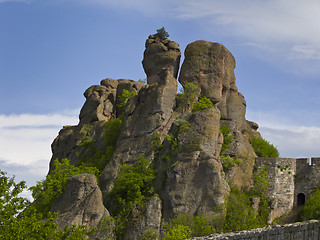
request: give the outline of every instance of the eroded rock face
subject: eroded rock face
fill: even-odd
[[[149,232],[158,236],[160,236],[160,232],[162,220],[162,202],[158,195],[155,195],[146,203],[143,212],[134,212],[132,218],[126,231],[125,238],[127,240],[139,240]]]
[[[110,163],[102,173],[101,180],[105,192],[110,192],[113,186],[113,182],[117,177],[118,171],[120,164],[125,162],[133,165],[143,154],[152,162],[154,153],[151,147],[151,143],[154,139],[154,135],[158,133],[164,138],[168,132],[174,119],[173,110],[175,106],[175,101],[177,90],[177,81],[173,75],[173,70],[179,62],[180,56],[180,52],[174,51],[174,57],[170,57],[170,62],[167,58],[168,56],[166,52],[159,52],[160,56],[149,57],[151,53],[156,53],[154,44],[163,44],[161,41],[149,44],[147,40],[145,57],[143,61],[146,73],[153,66],[159,67],[150,72],[148,76],[148,83],[153,83],[143,86],[137,95],[132,97],[128,102],[125,110],[122,130],[118,139],[116,151],[115,151]],[[164,63],[158,61],[164,58]],[[173,51],[169,49],[168,52]]]
[[[196,215],[205,216],[210,218],[216,213],[213,207],[223,205],[228,195],[230,190],[228,185],[224,178],[222,167],[219,157],[221,146],[219,142],[220,113],[218,109],[214,107],[209,109],[194,113],[186,118],[191,125],[189,129],[183,131],[179,131],[177,138],[179,152],[176,156],[172,156],[167,167],[164,188],[161,195],[164,202],[164,217],[169,218],[181,213],[189,213]]]
[[[179,67],[181,53],[180,51],[179,44],[170,40],[162,40],[156,35],[150,35],[145,44],[146,48],[144,54],[144,58],[142,62],[145,72],[147,76],[147,80],[148,84],[157,83],[163,80],[159,77],[159,73],[164,70],[168,72],[168,74],[175,78],[177,78],[178,71]]]
[[[192,82],[199,86],[201,90],[201,95],[207,97],[219,108],[223,125],[228,125],[232,131],[234,140],[229,149],[230,155],[241,159],[240,164],[231,170],[227,175],[227,179],[240,187],[244,185],[249,187],[252,170],[254,163],[255,154],[250,142],[251,137],[258,135],[256,126],[253,122],[249,122],[245,119],[246,109],[246,102],[242,94],[238,90],[236,85],[234,72],[235,64],[235,60],[231,53],[221,44],[199,40],[188,45],[185,51],[185,59],[182,66],[179,78],[179,82],[183,85],[184,82]]]
[[[104,207],[102,199],[102,194],[97,184],[96,177],[92,174],[88,174],[83,174],[77,175],[68,179],[66,189],[63,194],[59,197],[53,205],[51,211],[54,212],[59,212],[56,222],[58,223],[60,228],[62,228],[66,225],[70,225],[74,224],[87,226],[89,230],[96,226],[99,233],[99,227],[104,223],[102,222],[111,217],[107,209]],[[109,237],[112,237],[112,231],[108,232],[102,233]]]
[[[108,120],[121,117],[122,125],[114,153],[103,170],[99,182],[100,190],[93,175],[83,174],[69,179],[67,189],[53,206],[53,210],[61,213],[58,220],[60,225],[71,224],[84,224],[90,228],[102,225],[102,219],[110,217],[107,207],[112,215],[112,201],[108,198],[119,173],[121,164],[134,165],[143,154],[156,170],[155,195],[145,203],[144,207],[132,209],[129,223],[125,235],[125,239],[140,239],[147,230],[159,235],[162,223],[180,213],[187,213],[209,217],[216,214],[215,206],[224,206],[230,191],[228,181],[241,187],[250,185],[255,154],[250,143],[251,136],[259,136],[258,125],[245,119],[246,103],[242,94],[238,92],[234,75],[235,61],[233,56],[222,44],[200,41],[189,44],[185,52],[185,58],[178,81],[183,85],[185,81],[194,83],[200,87],[201,95],[211,99],[215,107],[194,113],[188,112],[182,113],[174,112],[176,106],[177,78],[181,53],[178,44],[169,40],[162,40],[156,35],[151,35],[147,40],[142,64],[147,75],[147,86],[128,79],[103,79],[99,85],[92,86],[85,91],[86,102],[80,112],[80,123],[76,126],[69,126],[62,129],[52,145],[53,155],[52,159],[70,158],[72,165],[84,160],[88,161],[101,149],[106,149],[105,140],[105,131]],[[230,155],[241,160],[231,170],[224,172],[220,154],[224,136],[220,132],[220,125],[229,125],[234,140],[229,147]],[[120,98],[124,90],[137,93],[128,100],[124,109],[119,108]],[[159,139],[159,150],[154,149],[153,143],[156,135]],[[176,141],[176,146],[171,145],[170,141]]]

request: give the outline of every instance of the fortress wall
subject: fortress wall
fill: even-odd
[[[294,177],[296,173],[296,159],[290,158],[257,158],[255,165],[258,169],[262,167],[266,167],[268,172],[268,180],[270,184],[269,197],[272,200],[271,211],[269,218],[270,223],[276,218],[284,215],[290,212],[293,207],[294,201],[295,188]]]
[[[268,227],[232,233],[220,234],[216,234],[204,237],[193,238],[192,240],[253,240],[286,240],[290,239],[301,240],[316,240],[320,239],[320,221],[313,220],[307,222],[290,224],[279,226],[281,225],[270,226]]]

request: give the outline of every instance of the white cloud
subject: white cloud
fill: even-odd
[[[78,124],[77,116],[73,110],[67,113],[45,114],[30,114],[8,115],[0,115],[0,159],[9,164],[13,164],[28,165],[43,159],[49,160],[51,157],[51,144],[54,139],[63,125],[69,125]]]
[[[273,145],[277,146],[281,156],[284,157],[320,157],[320,125],[306,125],[296,124],[300,121],[295,121],[297,115],[304,114],[300,113],[286,113],[286,116],[281,115],[281,113],[275,112],[255,112],[249,110],[247,113],[247,119],[252,120],[256,122],[260,125],[259,131],[265,139],[272,143]],[[318,119],[320,113],[309,113],[308,118],[313,118]],[[303,116],[306,118],[306,115]]]
[[[26,114],[0,115],[0,169],[7,172],[9,176],[16,175],[16,182],[25,180],[28,186],[34,186],[36,182],[44,179],[48,171],[49,166],[49,162],[51,158],[51,144],[63,125],[74,125],[78,123],[78,119],[77,115],[80,109],[64,111],[59,113],[45,114]],[[26,191],[23,195],[31,200],[31,193]]]

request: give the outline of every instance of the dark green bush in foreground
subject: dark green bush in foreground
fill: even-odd
[[[314,219],[320,220],[320,190],[318,187],[317,190],[312,194],[307,199],[303,208],[303,214],[304,216],[307,220]]]
[[[254,150],[258,157],[279,157],[279,152],[277,148],[266,140],[262,138],[254,137],[252,139],[252,145]]]
[[[27,189],[24,181],[15,184],[14,178],[7,177],[5,172],[0,171],[0,240],[51,240],[81,240],[88,239],[84,236],[92,235],[95,231],[88,231],[85,226],[78,226],[74,225],[70,226],[66,226],[63,230],[59,230],[59,225],[54,221],[57,214],[47,213],[45,222],[43,219],[44,218],[43,214],[35,209],[32,205],[30,207],[28,200],[20,196],[21,192]]]

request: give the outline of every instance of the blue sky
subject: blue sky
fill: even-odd
[[[320,156],[320,105],[319,85],[320,72],[320,2],[316,0],[270,0],[266,1],[246,0],[178,0],[174,1],[134,0],[0,0],[0,169],[16,175],[17,179],[26,179],[31,186],[46,175],[51,154],[50,145],[63,125],[77,125],[79,111],[84,102],[83,92],[91,85],[98,84],[103,78],[128,78],[136,80],[146,78],[141,63],[143,55],[145,39],[163,25],[170,34],[170,39],[179,43],[183,53],[187,44],[200,39],[224,44],[236,58],[236,75],[239,91],[243,93],[247,102],[247,119],[257,122],[264,137],[278,147],[282,157],[307,157]]]

